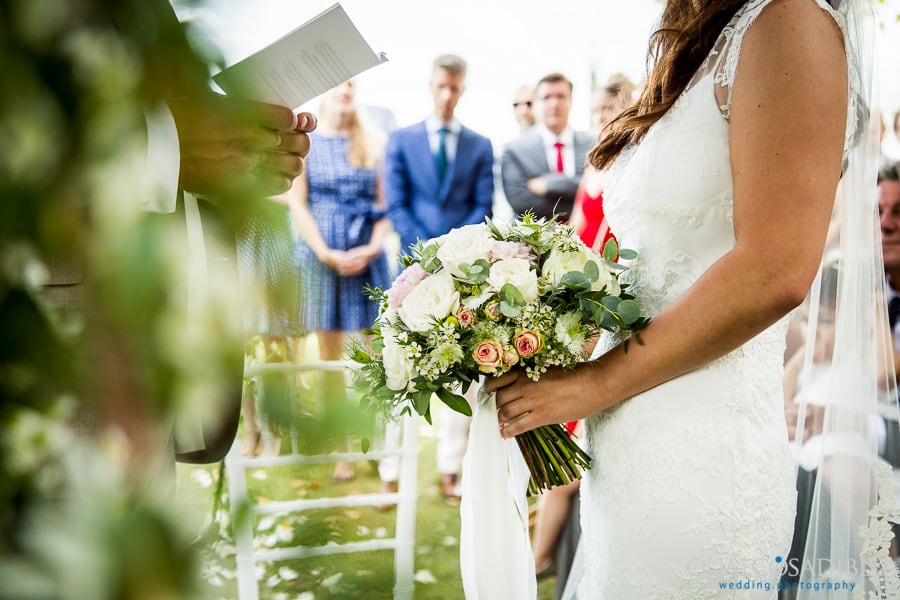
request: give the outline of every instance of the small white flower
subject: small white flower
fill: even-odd
[[[582,351],[585,341],[585,337],[581,327],[580,316],[574,312],[570,312],[559,316],[557,319],[555,329],[555,336],[559,341],[570,353],[578,355]]]
[[[491,266],[487,281],[493,290],[499,291],[507,282],[517,288],[527,302],[534,302],[539,296],[536,271],[531,270],[529,260],[513,258],[498,261]]]
[[[278,569],[278,574],[283,580],[288,581],[296,579],[299,575],[298,572],[288,567],[283,566]]]
[[[454,229],[447,234],[437,239],[440,245],[436,255],[446,270],[457,278],[464,278],[465,275],[459,266],[464,263],[471,265],[478,259],[487,260],[494,245],[494,240],[488,228],[483,224],[473,224]]]
[[[275,531],[275,536],[278,541],[283,542],[288,542],[292,541],[294,532],[292,527],[289,523],[285,522],[280,522]]]
[[[343,573],[337,573],[333,575],[322,580],[322,586],[326,588],[332,588],[340,582],[343,577]]]

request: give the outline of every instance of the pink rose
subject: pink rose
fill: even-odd
[[[527,260],[533,264],[537,265],[537,257],[534,253],[531,247],[524,243],[507,241],[495,240],[489,253],[489,262],[493,263],[500,260],[511,259],[515,258]]]
[[[402,305],[403,301],[412,289],[420,282],[430,275],[418,263],[414,263],[402,272],[393,282],[386,295],[390,306],[399,309]]]
[[[524,330],[516,334],[514,339],[515,349],[522,358],[528,358],[536,354],[542,349],[543,343],[542,337],[539,333],[532,330]]]
[[[456,314],[460,324],[463,328],[467,328],[472,326],[476,322],[475,314],[471,311],[463,307],[460,307]]]
[[[503,349],[495,340],[487,339],[479,343],[473,351],[473,357],[475,361],[479,366],[479,370],[485,373],[490,373],[494,371],[502,365]]]

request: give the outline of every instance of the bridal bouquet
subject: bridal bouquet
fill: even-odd
[[[500,375],[516,367],[536,381],[550,367],[573,368],[584,356],[585,343],[602,331],[639,330],[649,322],[618,276],[626,268],[616,262],[617,257],[634,258],[635,252],[618,248],[611,239],[600,256],[585,246],[569,227],[554,220],[537,219],[527,215],[504,228],[489,221],[456,229],[443,236],[419,244],[403,260],[403,270],[388,290],[370,289],[371,297],[380,304],[379,316],[373,326],[369,344],[355,343],[349,356],[361,366],[355,372],[355,384],[365,401],[389,415],[418,413],[431,422],[430,403],[434,396],[459,412],[471,416],[471,407],[461,394],[481,375]],[[544,426],[515,437],[531,473],[529,493],[570,482],[590,466],[590,458],[570,439],[562,425]]]

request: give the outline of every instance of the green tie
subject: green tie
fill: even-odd
[[[446,149],[446,135],[448,132],[448,128],[442,127],[438,130],[439,138],[437,152],[435,158],[435,162],[439,183],[443,183],[446,174],[448,163]]]

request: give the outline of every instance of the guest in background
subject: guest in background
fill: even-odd
[[[586,245],[600,252],[606,242],[614,236],[605,220],[602,195],[603,181],[603,174],[591,166],[586,166],[577,191],[570,224]],[[604,127],[633,102],[634,84],[622,74],[614,74],[605,85],[595,90],[592,97],[591,110],[592,126],[602,139]]]
[[[296,179],[288,195],[300,240],[297,247],[303,293],[301,311],[304,327],[316,333],[321,360],[341,360],[346,334],[354,334],[371,326],[377,316],[378,305],[368,299],[364,291],[366,285],[385,288],[390,285],[391,278],[383,243],[391,224],[384,215],[380,171],[383,158],[383,138],[367,130],[360,118],[354,101],[355,87],[353,81],[348,81],[325,93],[321,101],[318,132],[310,138],[315,151],[310,153],[305,173]],[[323,373],[322,391],[328,407],[346,401],[346,384],[343,372]],[[339,462],[335,466],[334,479],[340,482],[354,477],[353,463]]]
[[[534,98],[534,88],[524,84],[517,89],[513,99],[514,116],[520,128],[520,133],[523,134],[529,130],[536,122],[533,108]]]
[[[295,243],[291,225],[288,200],[283,194],[257,203],[258,208],[241,226],[237,232],[237,254],[247,348],[246,353],[262,362],[279,362],[296,359],[299,348],[298,339],[306,335],[300,320],[300,276],[293,252]],[[283,385],[284,375],[257,375],[245,383],[242,407],[244,438],[242,453],[246,456],[259,456],[264,449],[259,407],[261,387],[267,397],[274,394],[282,396],[290,389]],[[277,454],[280,449],[280,438],[269,434],[268,454]],[[268,400],[286,403],[290,401],[289,397],[269,398]]]
[[[538,217],[548,218],[555,214],[568,218],[571,213],[579,181],[584,169],[585,155],[595,139],[589,132],[574,131],[568,123],[572,100],[573,83],[560,73],[552,73],[541,78],[535,89],[535,107],[538,124],[519,138],[509,143],[504,149],[501,166],[501,176],[505,195],[514,212],[519,215],[532,210]]]
[[[580,501],[579,497],[580,481],[576,480],[564,486],[555,487],[543,493],[539,501],[533,536],[533,542],[536,571],[539,577],[557,574],[556,597],[561,598],[568,578],[568,574],[580,534]],[[602,202],[602,173],[588,164],[579,185],[572,216],[569,223],[587,245],[600,253],[607,240],[613,237],[603,215]],[[602,87],[595,90],[592,99],[592,123],[599,136],[603,135],[602,130],[620,111],[631,103],[634,86],[624,75],[616,74]],[[568,429],[576,435],[583,429],[581,421],[567,423]]]
[[[886,161],[900,161],[900,111],[896,111],[893,115],[890,131],[889,132],[882,122],[882,137],[881,150],[882,158]]]
[[[385,162],[385,192],[389,216],[401,238],[401,251],[406,253],[411,245],[446,233],[453,228],[482,222],[491,215],[494,188],[492,146],[489,139],[463,126],[455,116],[456,106],[465,90],[466,63],[461,57],[451,54],[439,56],[433,63],[430,85],[434,106],[433,113],[423,121],[394,132],[388,138]],[[459,477],[467,443],[469,418],[448,409],[437,415],[438,438],[437,461],[441,476],[440,489],[444,497],[451,500],[459,499]],[[396,489],[397,473],[395,460],[381,462],[380,471],[387,492]],[[397,433],[390,428],[386,434],[386,444],[391,445]],[[474,392],[474,385],[469,392],[470,397]]]

